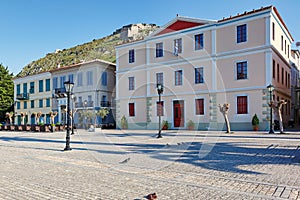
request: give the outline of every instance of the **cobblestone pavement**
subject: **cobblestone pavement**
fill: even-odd
[[[79,131],[71,137],[71,145],[72,151],[63,151],[65,144],[65,132],[46,133],[10,132],[0,131],[0,199],[110,199],[143,200],[147,194],[156,192],[160,200],[169,199],[173,200],[200,199],[300,199],[300,133],[274,134],[270,135],[262,132],[236,132],[232,134],[226,134],[222,132],[171,131],[163,132],[163,138],[156,139],[156,131],[142,131],[98,130],[94,132]]]

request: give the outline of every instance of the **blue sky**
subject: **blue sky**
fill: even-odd
[[[278,10],[294,38],[295,42],[300,40],[299,12],[300,8],[300,0],[209,0],[211,1],[203,0],[157,0],[145,1],[137,0],[125,1],[117,0],[113,1],[91,0],[2,0],[0,3],[1,12],[0,23],[0,61],[4,66],[8,66],[10,71],[16,74],[26,65],[33,61],[45,56],[48,53],[60,49],[69,48],[111,34],[114,30],[131,23],[154,23],[158,25],[163,25],[174,18],[178,14],[182,16],[186,16],[205,19],[212,19],[216,20],[264,6],[274,5]]]

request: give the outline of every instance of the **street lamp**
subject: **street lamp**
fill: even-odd
[[[68,151],[71,150],[70,145],[70,114],[69,116],[70,108],[70,95],[74,85],[74,83],[69,80],[69,81],[64,82],[65,89],[67,94],[67,125],[66,142],[66,146],[64,150],[64,151]]]
[[[74,104],[76,100],[76,98],[74,94],[72,92],[71,96],[72,102],[72,109],[70,115],[71,115],[72,123],[71,122],[72,126],[71,131],[72,129],[71,134],[72,136],[74,133],[74,119],[75,113],[74,115],[75,111],[74,113],[75,107],[74,109]]]
[[[87,107],[87,100],[84,101],[85,115],[85,120],[84,124],[85,126],[85,130],[87,130],[87,115],[86,117],[87,113],[86,111]]]
[[[274,90],[274,86],[271,84],[267,86],[268,92],[269,90],[270,100],[270,105],[269,103],[270,107],[270,127],[269,134],[273,134],[274,132],[273,127],[273,123],[272,125],[273,121],[272,116],[273,112],[272,109],[273,111],[272,106],[272,94]]]
[[[158,112],[159,118],[159,130],[157,138],[162,138],[161,133],[161,119],[162,109],[163,109],[161,105],[161,95],[163,92],[163,85],[161,84],[157,84],[157,90],[159,97],[159,114]]]

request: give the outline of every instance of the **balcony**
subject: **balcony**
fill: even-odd
[[[110,107],[111,105],[112,104],[108,101],[101,101],[101,107]]]
[[[94,102],[92,101],[88,101],[84,102],[76,102],[75,105],[76,108],[83,108],[94,107]]]
[[[21,94],[17,94],[16,97],[18,100],[29,100],[29,94],[27,93],[23,93]]]
[[[65,88],[56,88],[55,91],[55,96],[58,98],[65,98],[66,96],[66,92]]]

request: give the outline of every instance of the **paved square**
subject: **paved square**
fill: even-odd
[[[183,200],[190,199],[300,199],[300,133],[277,134],[271,135],[261,132],[237,132],[228,135],[223,132],[181,131],[171,131],[163,132],[163,138],[157,140],[155,131],[146,130],[142,131],[98,130],[94,132],[79,131],[71,137],[71,145],[72,151],[64,152],[65,142],[65,132],[46,133],[12,132],[0,131],[0,199],[125,199],[135,200],[144,199],[147,194],[156,192],[159,199]]]

